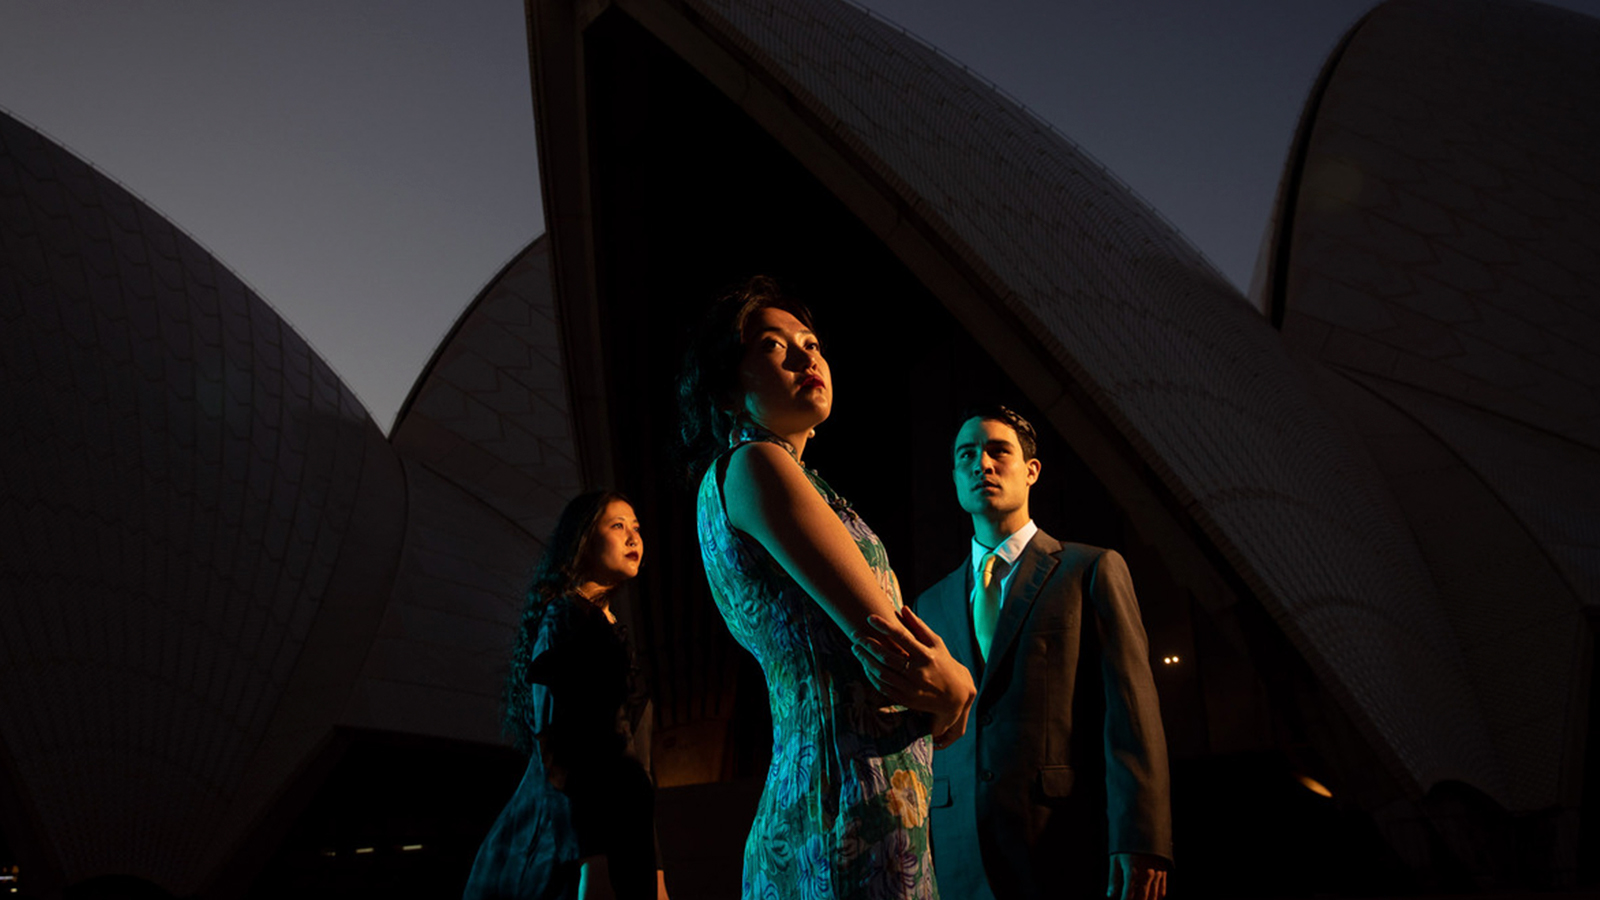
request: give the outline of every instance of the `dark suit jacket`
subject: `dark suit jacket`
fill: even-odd
[[[978,900],[1061,896],[1069,848],[1083,837],[1072,834],[1062,810],[1073,788],[1072,709],[1085,616],[1099,639],[1105,698],[1104,745],[1110,852],[1141,852],[1171,859],[1169,787],[1165,742],[1144,632],[1127,566],[1117,552],[1079,544],[1060,544],[1040,530],[1023,551],[1002,606],[987,666],[977,665],[970,615],[971,568],[970,559],[919,597],[915,609],[978,679],[978,693],[964,737],[935,755],[932,824],[935,872],[942,896]]]

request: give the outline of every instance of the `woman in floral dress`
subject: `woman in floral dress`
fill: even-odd
[[[880,541],[845,501],[801,461],[807,442],[832,409],[833,386],[806,308],[782,296],[774,283],[759,276],[719,301],[703,325],[680,378],[684,441],[696,471],[704,470],[698,497],[698,532],[711,591],[733,636],[756,657],[766,677],[774,730],[773,760],[745,851],[743,897],[764,900],[936,898],[926,822],[932,750],[961,736],[975,691],[969,672],[951,657],[942,641],[902,606],[899,587]],[[903,669],[923,685],[932,684],[912,709],[894,705],[867,681],[852,649],[870,636],[903,657]]]

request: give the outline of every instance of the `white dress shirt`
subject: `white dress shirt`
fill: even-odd
[[[974,537],[972,541],[971,563],[974,585],[980,584],[983,558],[993,549],[997,555],[991,577],[1000,577],[1000,603],[1002,608],[1016,569],[1016,561],[1039,529],[1031,518],[1026,524],[1000,542],[997,548],[990,548],[983,545]]]

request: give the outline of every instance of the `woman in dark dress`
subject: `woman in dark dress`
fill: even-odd
[[[656,859],[653,820],[653,787],[648,775],[650,708],[633,686],[631,654],[609,606],[614,588],[637,575],[643,548],[634,509],[621,494],[604,491],[580,495],[565,507],[530,586],[506,686],[506,728],[519,748],[531,755],[522,782],[481,845],[463,896],[468,899],[566,900],[666,898]]]

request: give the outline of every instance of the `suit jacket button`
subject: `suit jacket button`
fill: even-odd
[[[994,778],[994,773],[990,770],[985,769],[981,772],[980,777],[983,782],[992,782]]]
[[[993,718],[992,713],[985,713],[979,718],[980,725],[985,726],[992,724]]]

